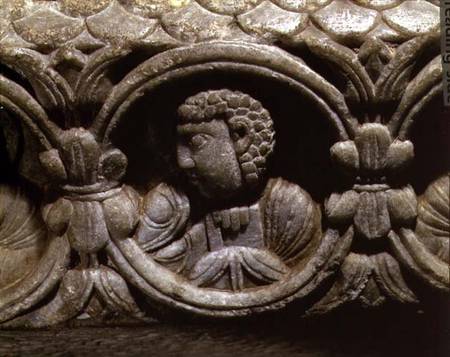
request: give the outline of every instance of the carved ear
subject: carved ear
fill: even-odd
[[[241,116],[231,118],[228,122],[230,131],[231,140],[232,138],[237,155],[241,155],[246,152],[252,143],[254,138],[254,134],[248,119]]]

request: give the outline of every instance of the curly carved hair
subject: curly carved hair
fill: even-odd
[[[240,165],[244,178],[247,183],[252,185],[257,184],[265,171],[267,158],[272,154],[275,142],[274,135],[273,122],[268,111],[262,106],[260,102],[248,95],[238,91],[231,91],[226,89],[201,92],[187,99],[178,109],[178,113],[181,119],[181,124],[206,122],[215,119],[221,119],[225,121],[229,128],[231,137],[234,143]]]

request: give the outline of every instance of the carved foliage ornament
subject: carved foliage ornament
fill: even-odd
[[[0,187],[0,327],[42,327],[78,318],[108,318],[119,314],[145,320],[159,311],[186,313],[212,317],[237,317],[295,305],[304,314],[324,313],[354,300],[373,307],[389,301],[418,305],[425,290],[436,296],[449,291],[449,178],[446,167],[427,179],[426,190],[420,192],[408,167],[415,162],[414,126],[442,91],[437,5],[431,1],[276,1],[129,1],[0,3],[0,105],[5,151],[5,182]],[[310,168],[299,165],[308,153],[297,154],[285,145],[288,133],[295,133],[294,143],[308,141],[304,128],[321,125],[320,136],[332,131],[332,142],[325,145],[333,190],[319,187],[322,197],[301,186]]]

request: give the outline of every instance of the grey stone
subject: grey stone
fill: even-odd
[[[0,1],[0,109],[2,174],[0,188],[0,328],[39,328],[62,324],[152,324],[155,318],[204,318],[216,321],[244,317],[293,315],[298,323],[304,317],[362,307],[387,309],[395,303],[431,311],[430,302],[447,301],[450,287],[449,258],[448,142],[440,144],[447,131],[436,129],[448,114],[440,103],[442,68],[439,52],[439,11],[436,1],[265,0],[40,1]]]

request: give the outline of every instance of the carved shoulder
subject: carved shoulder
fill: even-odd
[[[320,211],[317,205],[312,199],[309,194],[302,189],[297,185],[280,178],[276,178],[269,181],[262,200],[262,207],[264,227],[264,234],[267,247],[278,255],[286,262],[295,262],[303,258],[309,249],[309,244],[320,236],[320,226],[321,216]]]
[[[188,219],[190,210],[189,202],[186,196],[172,187],[164,183],[161,183],[146,194],[143,202],[142,213],[136,236],[138,242],[145,251],[154,251],[163,247],[173,241],[184,228]]]

